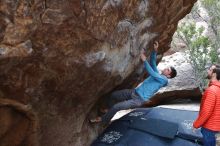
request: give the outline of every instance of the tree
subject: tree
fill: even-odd
[[[179,25],[176,33],[174,36],[174,47],[175,45],[175,41],[177,40],[181,40],[186,46],[189,62],[190,62],[194,69],[195,76],[197,77],[197,81],[199,84],[200,89],[204,88],[207,84],[207,81],[204,79],[206,75],[205,67],[206,69],[207,64],[218,63],[220,63],[220,62],[217,51],[220,47],[220,2],[217,0],[201,0],[194,6],[190,14],[185,17]],[[205,22],[205,23],[208,27],[206,31],[207,33],[204,32],[204,27],[199,26],[198,27],[197,22]],[[202,13],[206,13],[206,15],[201,15]]]
[[[211,46],[210,41],[208,37],[203,35],[204,29],[204,27],[196,27],[196,24],[192,22],[190,23],[183,23],[180,25],[179,26],[177,30],[177,36],[186,44],[187,48],[186,52],[188,55],[189,62],[190,62],[194,69],[194,73],[197,78],[196,77],[199,88],[202,89],[206,86],[207,82],[204,79],[206,75],[205,68],[207,63],[210,59],[208,53],[209,55],[209,50]]]
[[[205,9],[208,14],[209,17],[208,22],[210,23],[208,23],[215,36],[215,41],[214,46],[218,48],[220,47],[220,31],[219,33],[220,26],[219,28],[220,20],[220,2],[217,0],[201,0],[201,3],[202,5]]]

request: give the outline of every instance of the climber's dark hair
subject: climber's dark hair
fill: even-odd
[[[170,78],[172,78],[176,77],[177,73],[177,72],[175,68],[171,66],[170,69],[171,69]]]

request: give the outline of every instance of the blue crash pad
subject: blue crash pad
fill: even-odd
[[[192,130],[192,122],[196,119],[198,112],[181,110],[172,109],[155,107],[156,108],[149,108],[139,109],[135,110],[110,124],[106,130],[92,143],[92,146],[201,146],[202,136],[199,129],[195,134]]]

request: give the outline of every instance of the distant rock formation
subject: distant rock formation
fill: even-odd
[[[168,50],[179,20],[189,13],[196,0],[112,0],[89,1],[79,0],[0,0],[0,7],[0,112],[1,116],[0,125],[0,145],[9,146],[33,146],[37,145],[48,146],[80,146],[89,145],[94,135],[93,130],[88,124],[86,119],[91,109],[97,101],[99,97],[108,92],[118,85],[132,77],[134,82],[136,79],[132,76],[140,66],[139,53],[143,47],[148,48],[152,47],[152,43],[155,39],[160,40],[159,54],[162,58],[163,53]]]

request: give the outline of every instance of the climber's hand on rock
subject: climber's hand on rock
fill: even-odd
[[[154,49],[157,53],[158,52],[159,44],[159,42],[157,41],[155,41],[154,45]]]

